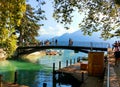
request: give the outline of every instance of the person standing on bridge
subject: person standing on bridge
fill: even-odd
[[[116,40],[112,46],[112,49],[115,50],[116,49],[118,44]]]
[[[120,43],[116,41],[115,42],[113,45],[114,47],[113,48],[115,60],[115,65],[118,65],[118,59],[120,58],[120,54],[119,45]]]
[[[120,52],[120,41],[118,41],[118,48]]]
[[[55,41],[55,45],[57,45],[57,38]]]
[[[73,42],[71,38],[69,38],[69,46],[72,46],[73,44]]]

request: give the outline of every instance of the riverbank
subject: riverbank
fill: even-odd
[[[39,51],[29,54],[21,55],[21,58],[24,60],[34,63],[36,63],[39,58],[41,58],[46,55],[46,52],[44,51]]]
[[[0,81],[3,81],[1,82],[0,83],[0,85],[3,85],[1,86],[0,87],[34,87],[30,85],[33,85],[31,84],[35,85],[36,83],[35,76],[40,76],[36,74],[39,73],[42,71],[42,73],[45,72],[43,73],[49,72],[47,73],[51,72],[51,69],[47,68],[45,68],[47,67],[42,65],[36,64],[35,64],[23,61],[10,60],[6,60],[4,61],[0,61]],[[15,79],[15,74],[16,76],[15,72],[17,72],[17,79],[16,84],[14,83]],[[39,81],[39,79],[36,80]],[[28,83],[29,82],[31,83]],[[25,86],[26,85],[28,86]]]
[[[16,69],[18,73],[18,78],[17,82],[18,84],[22,84],[26,85],[30,87],[43,87],[43,83],[48,83],[46,84],[50,87],[54,87],[52,85],[54,84],[52,79],[53,78],[52,73],[53,68],[51,67],[53,67],[53,63],[56,63],[56,69],[60,67],[58,65],[60,60],[62,65],[61,67],[66,66],[66,60],[70,61],[71,59],[74,60],[74,58],[77,62],[77,58],[83,54],[79,53],[74,53],[74,51],[69,50],[65,50],[62,55],[46,55],[45,51],[41,51],[40,53],[40,51],[26,55],[21,55],[24,56],[24,60],[22,60],[18,58],[14,58],[14,59],[18,59],[19,60],[14,60],[12,59],[8,60],[11,66],[9,68],[9,64],[7,69],[7,66],[6,69],[4,68],[0,69],[1,71],[1,75],[3,75],[3,78],[5,82],[13,82],[14,80],[14,76]],[[72,86],[69,84],[64,84],[65,87]],[[60,86],[58,86],[58,83],[56,83],[56,87],[58,87],[63,86],[62,85],[61,83]],[[32,63],[28,61],[32,61],[34,63]],[[2,69],[5,69],[5,70],[2,71]],[[82,58],[81,56],[80,58]],[[9,69],[11,70],[8,70]],[[8,71],[5,71],[6,70]]]

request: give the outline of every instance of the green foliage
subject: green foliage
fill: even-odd
[[[120,0],[115,0],[115,3],[120,6]]]
[[[0,38],[1,36],[0,40],[0,44],[1,46],[0,47],[4,49],[4,51],[6,51],[9,58],[12,54],[13,54],[17,47],[16,44],[17,40],[17,36],[13,34],[12,33],[9,37],[10,32],[11,33],[8,29],[4,28],[3,27],[0,31]]]
[[[3,48],[7,53],[9,58],[12,54],[13,54],[16,49],[17,45],[16,47],[17,38],[15,34],[15,26],[19,26],[21,22],[21,18],[24,16],[22,14],[25,12],[26,8],[25,0],[0,0],[0,42],[1,48]]]
[[[26,11],[24,15],[23,13],[23,17],[21,21],[22,21],[20,26],[16,26],[17,33],[19,33],[19,36],[18,41],[19,45],[26,44],[24,45],[28,45],[32,43],[33,45],[33,43],[37,43],[38,42],[35,37],[38,36],[38,30],[41,28],[39,27],[43,25],[41,24],[39,24],[38,21],[40,21],[44,19],[45,19],[45,18],[41,12],[40,13],[40,9],[37,11],[33,10],[35,9],[33,8],[28,4],[26,6]]]
[[[8,48],[6,50],[9,55],[8,56],[9,58],[12,54],[13,56],[14,51],[15,51],[17,47],[16,43],[17,45],[17,36],[13,34],[8,38],[6,39],[5,46]]]
[[[72,19],[74,15],[71,14],[77,9],[80,16],[82,11],[83,12],[85,13],[85,17],[82,22],[82,23],[79,24],[80,29],[82,30],[84,34],[92,35],[93,32],[96,32],[101,31],[101,37],[105,39],[107,39],[117,35],[119,36],[119,34],[117,34],[114,32],[112,31],[118,31],[116,30],[120,27],[119,24],[120,26],[119,18],[120,0],[54,0],[54,12],[53,16],[57,21],[57,22],[61,23],[68,26],[66,27],[70,27],[69,26],[73,21],[73,19]]]

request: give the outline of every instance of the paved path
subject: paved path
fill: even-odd
[[[85,82],[79,87],[103,87],[103,78],[97,77],[89,76],[87,80],[83,81]]]
[[[117,80],[118,80],[119,85],[120,85],[120,60],[118,61],[118,65],[117,66],[114,66],[114,69],[117,76]],[[120,87],[120,86],[119,87]]]
[[[111,48],[110,50],[109,48],[108,54],[110,55],[108,55],[110,66],[110,87],[120,87],[120,60],[118,60],[118,64],[116,66],[115,64],[115,60],[114,53]]]

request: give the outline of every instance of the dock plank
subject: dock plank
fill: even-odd
[[[81,63],[76,63],[67,67],[62,68],[58,70],[56,70],[56,73],[64,73],[69,74],[74,77],[74,78],[80,82],[82,82],[82,80],[84,80],[82,84],[79,86],[76,87],[103,87],[103,78],[99,77],[91,76],[88,75],[88,71],[86,70],[81,70],[80,66],[81,68],[80,64],[81,66]],[[84,79],[82,79],[82,73],[84,73]]]

